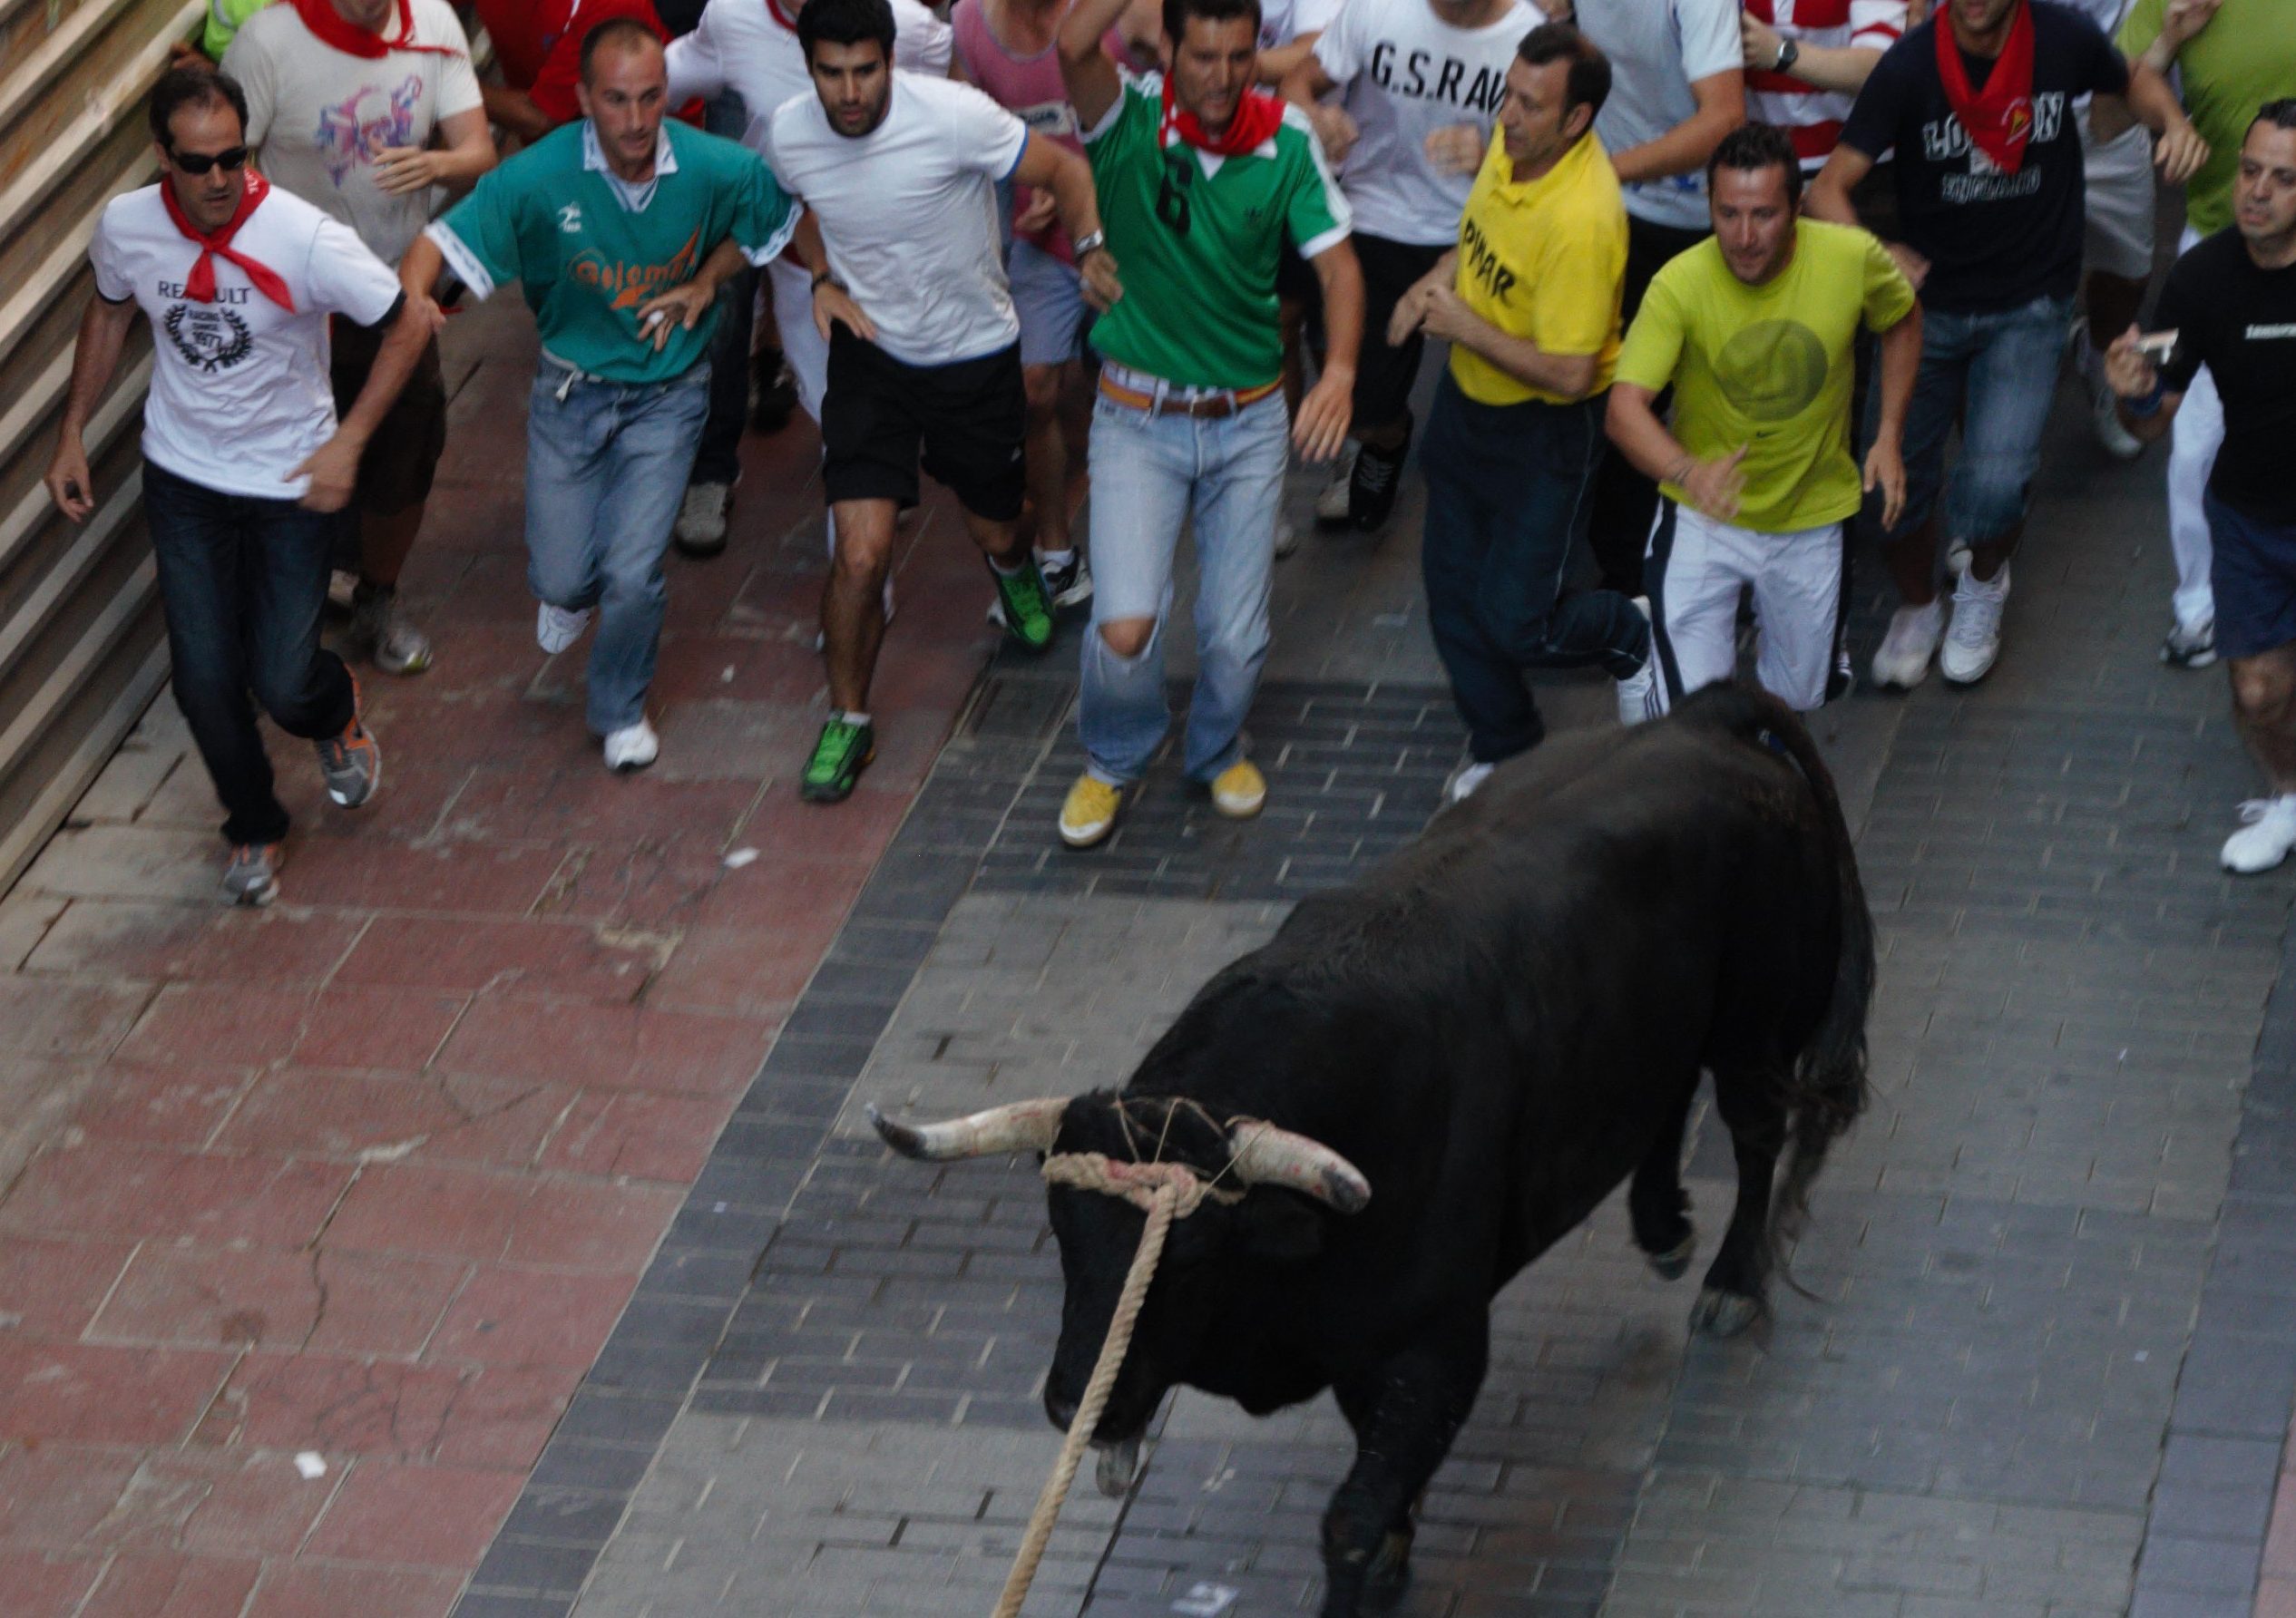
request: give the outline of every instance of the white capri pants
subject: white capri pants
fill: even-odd
[[[2202,499],[2224,435],[2223,406],[2206,366],[2196,373],[2171,424],[2171,448],[2167,473],[2168,524],[2177,580],[2171,600],[2176,621],[2189,632],[2214,621],[2212,582],[2213,545]],[[2199,233],[2187,226],[2179,243],[2180,257],[2200,242]]]
[[[1758,531],[1716,520],[1662,497],[1649,545],[1646,572],[1655,638],[1667,705],[1705,686],[1731,678],[1736,673],[1736,630],[1741,590],[1752,588],[1758,636],[1756,676],[1761,686],[1799,712],[1822,707],[1832,667],[1844,558],[1843,522],[1781,532]]]

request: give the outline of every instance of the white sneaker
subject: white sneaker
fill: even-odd
[[[605,737],[603,745],[604,760],[608,768],[619,774],[644,768],[655,762],[659,755],[659,736],[643,716],[637,723],[614,730]]]
[[[1315,502],[1314,515],[1318,523],[1334,525],[1346,523],[1351,518],[1352,486],[1355,448],[1351,443],[1336,459],[1330,480],[1319,493]]]
[[[565,609],[545,602],[539,605],[536,637],[539,647],[545,654],[554,655],[565,649],[580,638],[591,621],[593,613],[591,609]]]
[[[2279,866],[2296,844],[2296,794],[2245,802],[2239,809],[2244,827],[2229,837],[2222,848],[2221,862],[2228,872],[2250,875]]]
[[[1951,620],[1939,655],[1939,673],[1949,684],[1968,685],[1980,681],[1996,663],[1999,648],[2002,612],[2010,592],[2012,569],[2005,560],[1994,580],[1979,580],[1966,568],[1961,573],[1954,595]]]
[[[1666,709],[1654,641],[1642,667],[1634,674],[1616,681],[1620,724],[1631,726],[1663,716]],[[1652,610],[1647,597],[1632,597],[1633,604],[1647,621]]]
[[[1455,770],[1443,788],[1442,802],[1448,806],[1466,801],[1495,771],[1496,764],[1484,762],[1470,762]]]
[[[2133,461],[2143,454],[2145,445],[2121,421],[2117,408],[2115,393],[2099,374],[2088,378],[2092,427],[2098,443],[2109,456],[2117,461]]]
[[[1301,532],[1287,516],[1279,515],[1275,531],[1274,555],[1279,560],[1288,557],[1296,551],[1301,542]]]
[[[2192,669],[2206,668],[2215,663],[2218,658],[2213,637],[2213,622],[2212,617],[2196,627],[2189,627],[2176,620],[2162,644],[2159,654],[2161,661],[2173,667]]]
[[[359,576],[357,571],[344,569],[330,569],[327,603],[329,608],[338,612],[349,612],[355,604]]]
[[[672,535],[681,553],[699,557],[711,556],[722,551],[727,541],[729,512],[733,492],[730,482],[706,482],[690,483],[686,489]]]
[[[1941,600],[1934,600],[1924,606],[1898,608],[1871,664],[1871,678],[1877,687],[1910,691],[1923,681],[1944,629],[1944,608]]]

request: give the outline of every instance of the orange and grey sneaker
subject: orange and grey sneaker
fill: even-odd
[[[269,904],[278,896],[277,873],[284,863],[284,844],[275,843],[235,845],[222,878],[222,891],[227,902],[235,905],[259,907]]]
[[[330,798],[338,806],[356,809],[370,800],[378,787],[382,771],[380,749],[360,720],[358,687],[354,677],[354,715],[341,735],[317,740],[314,746]]]

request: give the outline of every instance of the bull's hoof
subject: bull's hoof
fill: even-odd
[[[1663,1252],[1647,1252],[1646,1256],[1650,1268],[1660,1279],[1669,1282],[1679,1279],[1687,1272],[1696,1249],[1696,1232],[1693,1229],[1688,1231],[1677,1245]]]
[[[1409,1557],[1412,1537],[1404,1533],[1390,1533],[1367,1572],[1358,1607],[1359,1613],[1372,1614],[1387,1613],[1401,1603],[1412,1580]]]
[[[1702,1291],[1690,1314],[1691,1331],[1716,1339],[1730,1339],[1744,1331],[1764,1311],[1760,1299],[1709,1286]]]

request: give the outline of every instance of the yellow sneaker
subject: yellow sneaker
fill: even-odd
[[[1060,837],[1068,846],[1080,849],[1091,847],[1106,839],[1111,832],[1122,803],[1123,790],[1087,774],[1079,776],[1066,797],[1059,821]]]
[[[1266,794],[1266,785],[1261,771],[1247,759],[1238,759],[1215,779],[1211,788],[1213,803],[1218,813],[1226,817],[1241,819],[1255,816],[1263,808]]]

